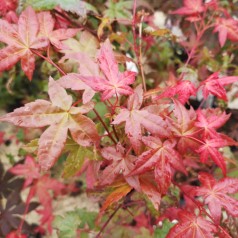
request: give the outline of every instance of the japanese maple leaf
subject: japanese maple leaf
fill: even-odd
[[[16,0],[0,0],[0,14],[1,16],[5,16],[9,11],[14,11],[16,10],[18,1]]]
[[[110,98],[114,95],[131,95],[133,92],[132,88],[129,85],[135,81],[135,77],[136,73],[131,71],[126,71],[122,73],[119,71],[117,62],[113,53],[112,47],[108,39],[102,45],[97,58],[99,63],[100,68],[103,73],[106,77],[90,76],[82,76],[81,79],[94,90],[97,91],[102,92],[102,101],[106,100]]]
[[[220,46],[223,47],[227,39],[229,39],[234,42],[237,42],[238,40],[238,21],[232,18],[227,19],[223,18],[217,18],[216,22],[216,26],[215,27],[214,32],[218,32]]]
[[[215,221],[219,224],[220,222],[222,207],[231,215],[237,218],[238,214],[238,200],[233,198],[228,195],[229,194],[237,193],[238,191],[238,179],[234,178],[230,178],[228,177],[224,178],[219,181],[216,181],[213,176],[207,173],[203,172],[201,172],[198,177],[200,182],[201,182],[201,186],[199,187],[194,188],[197,197],[198,196],[202,196],[204,199],[204,203],[207,204],[211,214]]]
[[[146,173],[148,174],[142,174],[139,178],[141,188],[141,192],[147,196],[148,198],[152,203],[155,209],[158,210],[160,205],[161,199],[161,192],[158,187],[156,183],[153,179],[151,175],[151,174]]]
[[[214,236],[217,230],[216,226],[201,216],[197,216],[184,210],[178,212],[179,222],[178,224],[171,228],[166,238],[200,238],[204,237],[209,238],[214,238]]]
[[[47,170],[52,166],[60,155],[64,147],[67,137],[68,131],[69,129],[73,138],[78,144],[84,146],[89,146],[99,141],[99,137],[95,125],[92,120],[82,114],[89,112],[93,107],[93,103],[84,104],[80,107],[71,106],[73,101],[72,96],[68,95],[63,87],[62,87],[50,77],[48,91],[51,102],[44,100],[37,100],[34,102],[28,103],[23,107],[17,109],[12,112],[0,117],[0,121],[5,121],[10,122],[17,126],[37,128],[49,126],[40,137],[39,142],[38,154],[39,163],[42,169]]]
[[[227,101],[226,90],[225,92],[224,86],[235,82],[238,81],[238,76],[229,76],[219,77],[219,72],[215,72],[205,80],[201,82],[200,87],[198,88],[202,88],[203,95],[204,99],[206,99],[210,93],[226,101]]]
[[[61,29],[53,30],[55,25],[55,21],[50,12],[46,11],[45,12],[41,12],[37,14],[37,15],[39,22],[40,27],[39,32],[39,36],[42,36],[48,39],[52,45],[54,45],[56,48],[61,49],[65,48],[64,44],[61,41],[69,38],[75,36],[79,29],[69,29],[71,28],[65,29]]]
[[[67,89],[69,88],[73,90],[84,90],[84,92],[82,98],[84,104],[90,102],[90,101],[95,94],[95,91],[80,79],[80,75],[75,73],[70,73],[60,78],[60,79],[56,81],[63,87]]]
[[[40,203],[45,207],[48,207],[50,203],[51,205],[52,199],[52,193],[57,196],[58,195],[62,193],[63,189],[65,189],[65,185],[60,182],[57,180],[50,177],[48,176],[50,175],[45,175],[41,177],[40,177],[36,183],[31,187],[32,191],[32,194],[38,197]]]
[[[34,179],[38,179],[40,176],[40,170],[39,166],[31,156],[27,156],[24,162],[24,164],[19,164],[13,167],[9,170],[10,172],[16,175],[21,175],[25,177],[25,180],[23,188],[25,188],[32,183]]]
[[[178,150],[183,153],[187,151],[188,148],[195,149],[197,149],[197,144],[196,137],[198,132],[198,128],[195,125],[196,114],[193,108],[191,106],[190,110],[187,110],[183,104],[177,100],[173,99],[174,103],[173,116],[175,117],[167,117],[167,121],[169,125],[169,127],[175,137],[178,138]]]
[[[194,21],[199,19],[198,17],[200,13],[204,12],[205,10],[205,6],[204,8],[203,1],[201,0],[183,0],[183,7],[180,8],[176,10],[171,13],[172,14],[184,15],[189,16],[188,20]]]
[[[179,153],[174,149],[176,142],[174,141],[166,140],[163,142],[158,138],[150,136],[151,137],[143,137],[143,143],[152,149],[146,151],[140,155],[136,161],[135,167],[133,171],[128,175],[136,175],[144,173],[150,170],[154,170],[154,176],[157,183],[162,194],[166,193],[169,186],[170,185],[173,172],[172,169],[175,169],[182,172],[186,174],[186,171],[183,165],[182,159]]]
[[[177,96],[179,101],[183,104],[185,104],[192,95],[196,95],[196,90],[194,86],[190,81],[186,80],[179,80],[176,85],[166,88],[164,92],[162,93],[157,97],[154,99],[167,98],[167,97],[169,98]]]
[[[0,37],[0,41],[6,43],[8,46],[0,50],[0,71],[6,70],[10,68],[20,60],[21,60],[21,66],[23,70],[27,76],[29,80],[31,80],[35,66],[35,58],[30,49],[37,49],[48,46],[48,40],[44,37],[39,37],[38,35],[39,29],[39,25],[36,14],[32,8],[28,7],[25,11],[23,11],[19,18],[17,25],[8,23],[7,21],[0,19],[0,28],[1,32]]]
[[[222,138],[217,138],[215,139],[205,139],[205,140],[204,144],[200,146],[200,147],[197,151],[200,155],[201,162],[205,163],[208,159],[210,157],[217,165],[217,166],[221,168],[224,175],[226,174],[226,166],[224,158],[220,152],[219,153],[218,149],[227,145],[227,141]]]
[[[205,139],[208,135],[209,136],[212,138],[218,137],[217,136],[216,128],[217,129],[221,127],[221,126],[225,124],[225,122],[229,119],[231,114],[226,114],[225,112],[218,114],[215,112],[218,110],[214,109],[208,109],[206,110],[198,110],[196,111],[197,115],[197,122],[195,123],[195,127],[196,126],[203,129],[204,131],[204,137]],[[208,114],[208,115],[206,114],[207,112]]]
[[[151,113],[148,111],[149,107],[144,109],[140,109],[142,105],[143,99],[143,92],[142,87],[140,84],[135,90],[134,94],[129,97],[127,104],[127,108],[121,109],[120,113],[116,116],[112,124],[119,124],[125,121],[125,131],[135,151],[138,153],[141,145],[142,131],[142,126],[150,132],[154,134],[159,135],[165,137],[169,135],[169,131],[166,127],[167,125],[163,119],[159,116]]]
[[[117,147],[106,147],[101,150],[101,153],[103,157],[111,163],[103,170],[100,181],[99,180],[100,185],[104,185],[111,184],[115,179],[117,177],[120,175],[126,176],[129,172],[131,172],[134,167],[133,161],[134,162],[136,158],[136,157],[132,155],[126,155],[125,150],[121,145],[117,145]],[[125,179],[130,186],[136,188],[134,189],[140,190],[139,187],[139,182],[137,176],[131,176],[129,177],[125,177]]]

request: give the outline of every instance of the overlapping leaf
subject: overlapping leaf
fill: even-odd
[[[60,78],[57,82],[63,87],[67,89],[69,88],[73,90],[84,90],[84,92],[82,98],[84,104],[90,102],[90,101],[95,94],[95,91],[80,79],[80,75],[79,74],[71,73]]]
[[[194,188],[194,192],[196,193],[196,196],[202,196],[204,199],[204,203],[207,204],[211,214],[215,221],[219,224],[221,216],[222,211],[222,207],[223,208],[231,215],[237,218],[238,214],[237,208],[238,204],[238,200],[229,196],[228,194],[233,194],[238,192],[238,179],[234,178],[230,178],[228,177],[224,178],[219,181],[216,181],[213,176],[207,173],[201,172],[199,175],[199,179],[201,183],[201,187]]]
[[[219,153],[218,149],[227,145],[227,142],[221,138],[216,138],[218,139],[206,139],[204,144],[200,146],[200,147],[197,151],[200,155],[201,161],[204,163],[210,158],[221,168],[224,175],[226,175],[226,166],[224,158],[220,152]]]
[[[39,127],[49,126],[41,136],[39,140],[38,156],[40,167],[46,170],[53,166],[53,165],[61,153],[67,138],[68,130],[70,130],[73,139],[82,146],[89,146],[99,141],[98,134],[94,123],[88,117],[81,115],[88,112],[93,108],[93,103],[84,104],[82,107],[76,107],[72,106],[72,97],[66,93],[65,89],[51,78],[50,77],[49,86],[49,95],[51,102],[44,100],[38,100],[27,104],[23,107],[17,109],[13,112],[6,115],[0,118],[0,121],[5,121],[10,122],[18,126],[38,128]]]
[[[135,165],[134,170],[128,175],[136,175],[145,173],[147,171],[154,170],[154,176],[159,188],[160,193],[165,194],[171,182],[172,174],[172,168],[182,172],[186,174],[186,171],[183,165],[182,159],[179,153],[174,149],[176,142],[167,140],[162,143],[160,139],[155,137],[143,137],[143,142],[151,149],[141,154],[138,158]]]
[[[32,8],[28,7],[25,11],[23,11],[19,18],[17,25],[11,24],[4,20],[0,20],[0,31],[1,29],[0,41],[6,43],[8,46],[0,50],[0,71],[6,70],[10,68],[14,65],[21,59],[21,65],[23,70],[29,79],[31,81],[33,73],[35,66],[35,58],[33,54],[30,49],[37,49],[45,47],[48,45],[48,40],[44,37],[39,37],[38,33],[39,31],[39,25],[38,20],[36,14]]]
[[[148,107],[144,109],[140,109],[142,105],[143,99],[143,93],[142,86],[140,85],[135,89],[135,93],[128,98],[127,108],[121,109],[120,113],[117,115],[112,124],[119,124],[125,121],[125,131],[135,151],[138,153],[140,149],[142,136],[142,126],[155,135],[159,135],[165,137],[169,135],[169,130],[165,122],[160,116],[153,114],[148,111]]]
[[[37,14],[38,19],[40,27],[39,30],[39,36],[41,36],[47,38],[50,42],[50,43],[59,49],[63,49],[64,48],[64,44],[61,41],[72,37],[75,36],[79,29],[72,29],[74,28],[68,29],[60,29],[54,30],[55,22],[55,21],[50,12],[45,11],[47,12],[41,12]]]
[[[204,131],[204,137],[211,136],[209,137],[213,138],[217,137],[217,134],[216,129],[217,129],[223,125],[229,118],[231,115],[224,112],[218,114],[216,109],[210,109],[206,110],[198,110],[196,111],[197,115],[197,122],[195,123],[195,127],[196,126],[203,129]]]
[[[179,102],[178,100],[174,100],[174,102],[173,117],[167,117],[168,124],[170,125],[170,128],[173,134],[176,138],[179,138],[178,143],[178,150],[183,153],[188,149],[188,145],[191,149],[197,148],[196,135],[198,132],[197,126],[196,128],[195,125],[196,114],[192,107],[190,110],[187,110],[184,105]]]
[[[119,175],[123,175],[125,178],[128,184],[132,187],[139,189],[139,182],[137,176],[133,176],[127,177],[125,176],[130,173],[134,167],[135,156],[125,154],[125,150],[122,146],[118,145],[116,146],[118,147],[109,147],[103,148],[101,152],[102,156],[110,162],[110,164],[103,170],[101,178],[99,182],[101,186],[102,185],[111,184]]]
[[[219,36],[219,42],[221,47],[223,47],[227,39],[232,40],[230,41],[237,42],[238,40],[238,21],[232,18],[224,19],[226,18],[217,18],[216,26],[215,27],[214,32],[218,32]]]
[[[188,16],[186,20],[195,21],[199,19],[199,14],[200,14],[205,11],[205,6],[204,8],[203,1],[201,0],[183,0],[183,7],[180,8],[172,12],[172,14],[176,14]]]
[[[187,80],[182,80],[184,81],[178,81],[176,85],[166,88],[164,92],[162,93],[157,97],[155,99],[165,98],[169,98],[177,96],[179,101],[183,104],[185,104],[192,95],[196,95],[196,90],[194,86],[191,82]]]
[[[202,81],[199,88],[202,88],[204,98],[206,99],[210,93],[226,101],[227,101],[226,91],[224,87],[225,86],[227,85],[235,82],[238,81],[238,76],[229,76],[219,77],[219,72],[215,72],[206,79],[207,80]]]
[[[174,226],[169,232],[166,238],[183,238],[187,237],[200,238],[204,237],[209,238],[213,238],[214,234],[217,230],[216,226],[201,216],[196,216],[193,214],[183,210],[182,210],[178,212],[179,218],[179,223]]]
[[[119,72],[118,65],[115,59],[113,52],[112,47],[108,39],[101,47],[97,58],[99,63],[100,68],[105,76],[106,77],[94,76],[81,76],[81,79],[94,90],[97,91],[102,92],[102,99],[103,101],[110,98],[115,95],[119,96],[120,95],[131,95],[133,92],[132,88],[129,85],[135,81],[135,77],[136,73],[131,71]]]
[[[13,167],[9,170],[10,172],[16,175],[21,175],[25,177],[25,180],[23,188],[27,187],[29,185],[33,182],[34,179],[38,179],[40,176],[39,165],[37,164],[36,163],[32,157],[28,156],[27,156],[25,160],[24,164],[19,164]]]

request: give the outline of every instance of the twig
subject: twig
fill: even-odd
[[[113,141],[115,145],[117,144],[116,140],[113,138],[106,125],[99,114],[95,108],[93,110],[97,117],[100,121],[104,127],[108,134],[108,135],[112,141]]]
[[[95,238],[100,238],[100,236],[108,224],[117,212],[122,206],[122,204],[118,206],[116,210],[112,213],[108,219],[104,224],[100,231],[99,232],[96,236]]]
[[[35,49],[31,49],[31,52],[37,55],[45,60],[51,64],[55,67],[56,67],[59,72],[63,75],[67,75],[66,74],[58,65],[54,63],[48,55],[47,56],[47,57],[44,56],[36,50]],[[49,54],[49,46],[47,49],[47,54]]]

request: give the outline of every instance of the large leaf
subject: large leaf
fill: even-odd
[[[174,226],[170,231],[166,238],[191,238],[189,237],[198,238],[204,237],[209,238],[213,238],[214,234],[217,230],[216,226],[201,216],[196,216],[193,214],[183,210],[179,212],[179,223]]]
[[[81,76],[81,80],[82,80],[89,86],[96,91],[102,92],[102,99],[103,101],[110,98],[115,95],[119,96],[120,95],[131,95],[133,92],[132,88],[129,85],[135,81],[135,73],[131,71],[126,71],[123,73],[119,72],[118,65],[114,56],[111,44],[108,39],[107,41],[103,43],[100,50],[97,58],[98,58],[100,68],[106,77],[94,76]]]
[[[51,102],[43,100],[37,100],[34,102],[26,104],[25,106],[17,109],[13,112],[6,115],[0,118],[0,121],[5,121],[10,122],[18,126],[27,127],[42,127],[50,125],[41,136],[38,143],[39,146],[37,154],[41,168],[46,170],[53,166],[55,162],[60,155],[64,147],[67,138],[68,130],[70,130],[73,139],[82,146],[90,146],[95,143],[98,143],[99,137],[95,125],[92,120],[87,117],[82,115],[82,113],[88,113],[93,107],[92,103],[85,104],[80,107],[71,106],[72,102],[72,97],[66,93],[65,89],[51,78],[50,77],[49,86],[49,94]]]
[[[37,49],[48,46],[48,40],[44,37],[39,37],[38,33],[39,31],[39,25],[38,20],[36,14],[32,8],[28,7],[25,11],[23,11],[19,18],[17,25],[13,24],[10,24],[4,20],[0,20],[0,25],[1,33],[0,40],[8,45],[8,46],[0,50],[0,71],[4,71],[10,68],[21,59],[21,65],[23,70],[29,79],[31,81],[33,73],[35,66],[35,59],[31,49]]]
[[[238,205],[238,200],[229,196],[228,194],[233,194],[238,192],[238,179],[234,178],[230,178],[228,177],[224,178],[219,181],[217,181],[209,174],[202,172],[199,175],[199,179],[201,183],[200,187],[193,188],[194,191],[196,196],[202,196],[204,199],[204,203],[207,204],[211,214],[215,221],[219,224],[222,212],[222,208],[223,208],[230,214],[235,217],[237,217],[238,215],[237,207]]]

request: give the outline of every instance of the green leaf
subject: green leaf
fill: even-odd
[[[81,221],[80,228],[84,228],[86,224],[90,229],[94,229],[95,227],[95,221],[98,214],[95,212],[90,212],[85,209],[78,209],[77,212],[82,222]]]
[[[73,12],[71,13],[76,13],[78,15],[82,16],[86,15],[86,6],[83,1],[77,0],[55,0],[58,4],[63,10]]]
[[[64,178],[68,178],[75,175],[82,167],[84,163],[86,157],[88,157],[89,152],[87,148],[78,145],[78,147],[71,151],[68,156],[64,165],[64,169],[63,174]]]
[[[56,5],[57,7],[57,0],[21,0],[23,8],[27,8],[25,7],[30,6],[33,8],[38,11],[43,10],[52,10]]]
[[[87,10],[95,11],[96,9],[92,8],[94,7],[89,5],[91,4],[86,4],[83,2],[79,0],[22,0],[21,3],[24,9],[25,8],[28,6],[30,6],[34,8],[34,9],[38,11],[43,10],[51,10],[55,8],[56,6],[60,6],[63,10],[78,14],[78,15],[83,16],[85,15]]]
[[[161,228],[157,227],[154,232],[154,238],[165,238],[169,231],[174,225],[174,224],[167,220],[165,220],[164,219],[163,224]]]
[[[77,213],[74,211],[70,212],[68,212],[62,216],[56,216],[55,220],[54,218],[53,226],[57,229],[59,230],[59,238],[76,238],[76,231],[81,222],[81,220]]]
[[[62,216],[56,216],[53,223],[53,227],[59,230],[59,238],[76,238],[77,236],[76,231],[79,229],[89,228],[91,230],[95,228],[95,221],[97,216],[97,212],[90,212],[85,209],[76,209],[78,210],[68,212]]]
[[[107,5],[108,9],[104,11],[104,17],[108,17],[113,19],[116,18],[118,19],[123,18],[132,18],[132,14],[130,10],[131,10],[133,5],[133,1],[127,0],[129,1],[119,1],[109,0],[106,5]]]

